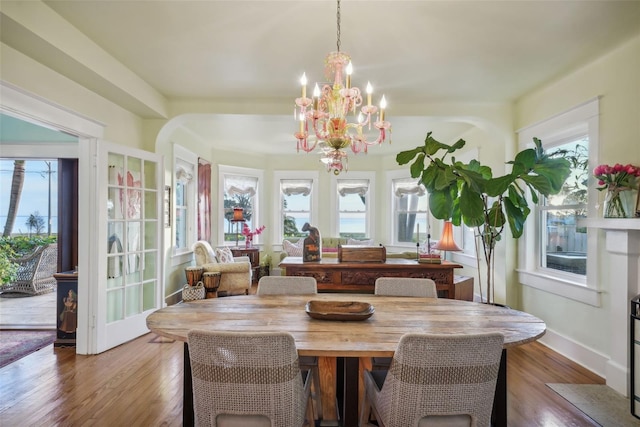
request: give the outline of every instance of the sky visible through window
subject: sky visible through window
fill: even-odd
[[[29,229],[26,223],[30,215],[36,213],[45,220],[44,235],[48,230],[49,192],[51,196],[51,233],[57,233],[58,222],[57,213],[58,187],[57,183],[58,177],[58,165],[56,160],[26,160],[25,165],[25,177],[17,215],[12,232],[14,234],[29,234]],[[4,231],[9,205],[14,163],[14,159],[0,159],[0,225]],[[49,181],[49,170],[51,174],[51,181]]]

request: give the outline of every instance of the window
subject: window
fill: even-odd
[[[427,235],[429,231],[428,206],[428,196],[425,188],[417,179],[409,178],[392,179],[393,219],[393,244],[403,245],[410,244],[413,246],[420,241],[421,244],[427,240]]]
[[[276,208],[275,217],[280,219],[278,226],[279,230],[275,230],[275,239],[279,242],[285,238],[306,236],[307,233],[301,231],[303,225],[307,222],[314,226],[317,219],[317,189],[318,173],[314,171],[283,171],[274,173],[274,187],[279,189],[280,202]]]
[[[350,172],[349,175],[354,178],[346,179],[334,179],[333,183],[335,190],[337,219],[335,226],[337,232],[340,237],[345,238],[345,237],[358,239],[367,238],[372,238],[370,226],[373,221],[370,208],[373,204],[373,192],[372,190],[373,174],[367,173],[358,173]]]
[[[588,191],[587,182],[589,173],[588,162],[588,136],[546,149],[549,154],[561,156],[569,160],[572,165],[572,172],[560,193],[540,201],[541,235],[539,267],[557,270],[585,276],[587,268],[586,258],[587,252],[587,230],[583,227],[578,227],[577,223],[579,218],[586,218]]]
[[[173,176],[174,196],[174,231],[173,236],[174,256],[178,256],[191,254],[191,247],[195,243],[196,235],[196,211],[197,165],[198,159],[195,154],[178,145],[174,145],[174,172]],[[176,260],[177,263],[188,262],[187,258]]]
[[[232,221],[234,213],[234,208],[242,208],[245,222],[252,231],[261,226],[259,212],[259,197],[263,173],[259,170],[219,165],[220,194],[222,210],[221,217],[225,219],[221,222],[219,244],[223,245],[231,242],[244,241],[244,237],[241,233],[243,224],[238,222]],[[253,240],[254,244],[259,243],[261,235],[256,235]]]
[[[574,170],[561,193],[541,202],[533,209],[525,225],[524,233],[519,242],[518,275],[521,284],[596,306],[600,305],[600,294],[597,283],[597,263],[586,264],[587,259],[595,259],[598,245],[598,233],[593,233],[577,226],[577,220],[588,216],[589,211],[596,208],[597,192],[594,185],[586,185],[594,179],[589,173],[590,165],[597,164],[598,152],[598,134],[599,100],[594,99],[563,113],[519,131],[520,149],[532,145],[533,136],[539,138],[548,154],[559,152],[574,164]]]

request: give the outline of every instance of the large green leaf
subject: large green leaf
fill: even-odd
[[[551,187],[550,183],[548,179],[542,176],[534,175],[522,175],[520,178],[524,181],[532,186],[540,193],[546,196],[550,195]]]
[[[534,166],[533,171],[539,175],[544,176],[549,182],[551,190],[550,189],[550,194],[556,194],[561,190],[563,185],[571,172],[570,162],[563,158],[547,158]]]
[[[436,176],[439,170],[434,163],[430,163],[428,167],[423,171],[421,181],[429,193],[435,191],[435,182]]]
[[[487,225],[491,227],[498,228],[502,227],[505,223],[505,218],[504,214],[502,210],[502,204],[496,200],[489,209],[487,213]]]
[[[506,198],[503,201],[509,224],[509,227],[514,238],[518,238],[522,235],[524,228],[524,223],[529,213],[529,209],[525,207],[521,209],[513,205],[510,199]]]
[[[435,190],[441,190],[447,188],[454,184],[456,180],[456,176],[453,172],[452,167],[447,166],[437,172],[435,180]]]
[[[472,169],[460,162],[457,162],[455,166],[457,172],[464,180],[467,185],[476,192],[482,194],[484,191],[486,181],[482,174],[480,173],[478,169]]]
[[[430,193],[429,198],[429,204],[430,210],[433,216],[438,219],[447,220],[451,218],[452,212],[452,207],[453,201],[449,191],[445,190],[441,191],[435,191]]]
[[[424,147],[417,147],[413,149],[401,152],[396,155],[396,161],[399,165],[403,165],[409,163],[416,155],[420,153],[424,153]]]
[[[485,191],[488,196],[492,197],[496,197],[505,193],[510,184],[514,181],[515,177],[510,174],[500,177],[491,179],[486,181]]]
[[[412,178],[416,178],[419,177],[424,169],[424,162],[425,156],[423,153],[419,153],[414,163],[410,166],[410,170]]]
[[[509,162],[516,164],[518,163],[522,165],[526,171],[531,170],[536,162],[536,152],[532,149],[525,149],[517,154],[513,162]]]
[[[427,155],[432,155],[441,149],[448,150],[452,147],[442,143],[438,141],[431,137],[429,132],[425,140],[425,151]]]
[[[459,204],[461,214],[464,221],[468,226],[480,226],[484,221],[484,204],[482,196],[478,193],[469,188],[470,187],[463,183],[460,193]]]

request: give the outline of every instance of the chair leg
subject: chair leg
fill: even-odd
[[[369,419],[370,417],[371,405],[369,401],[369,396],[365,386],[362,401],[360,411],[360,419],[358,424],[360,427],[364,427],[368,426]]]

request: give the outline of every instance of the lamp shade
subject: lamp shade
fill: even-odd
[[[445,221],[443,230],[439,242],[433,247],[436,249],[446,251],[461,251],[462,249],[458,247],[454,240],[452,223],[449,221]]]
[[[233,210],[233,220],[236,221],[242,221],[244,220],[243,215],[243,208],[241,207],[234,207]]]

